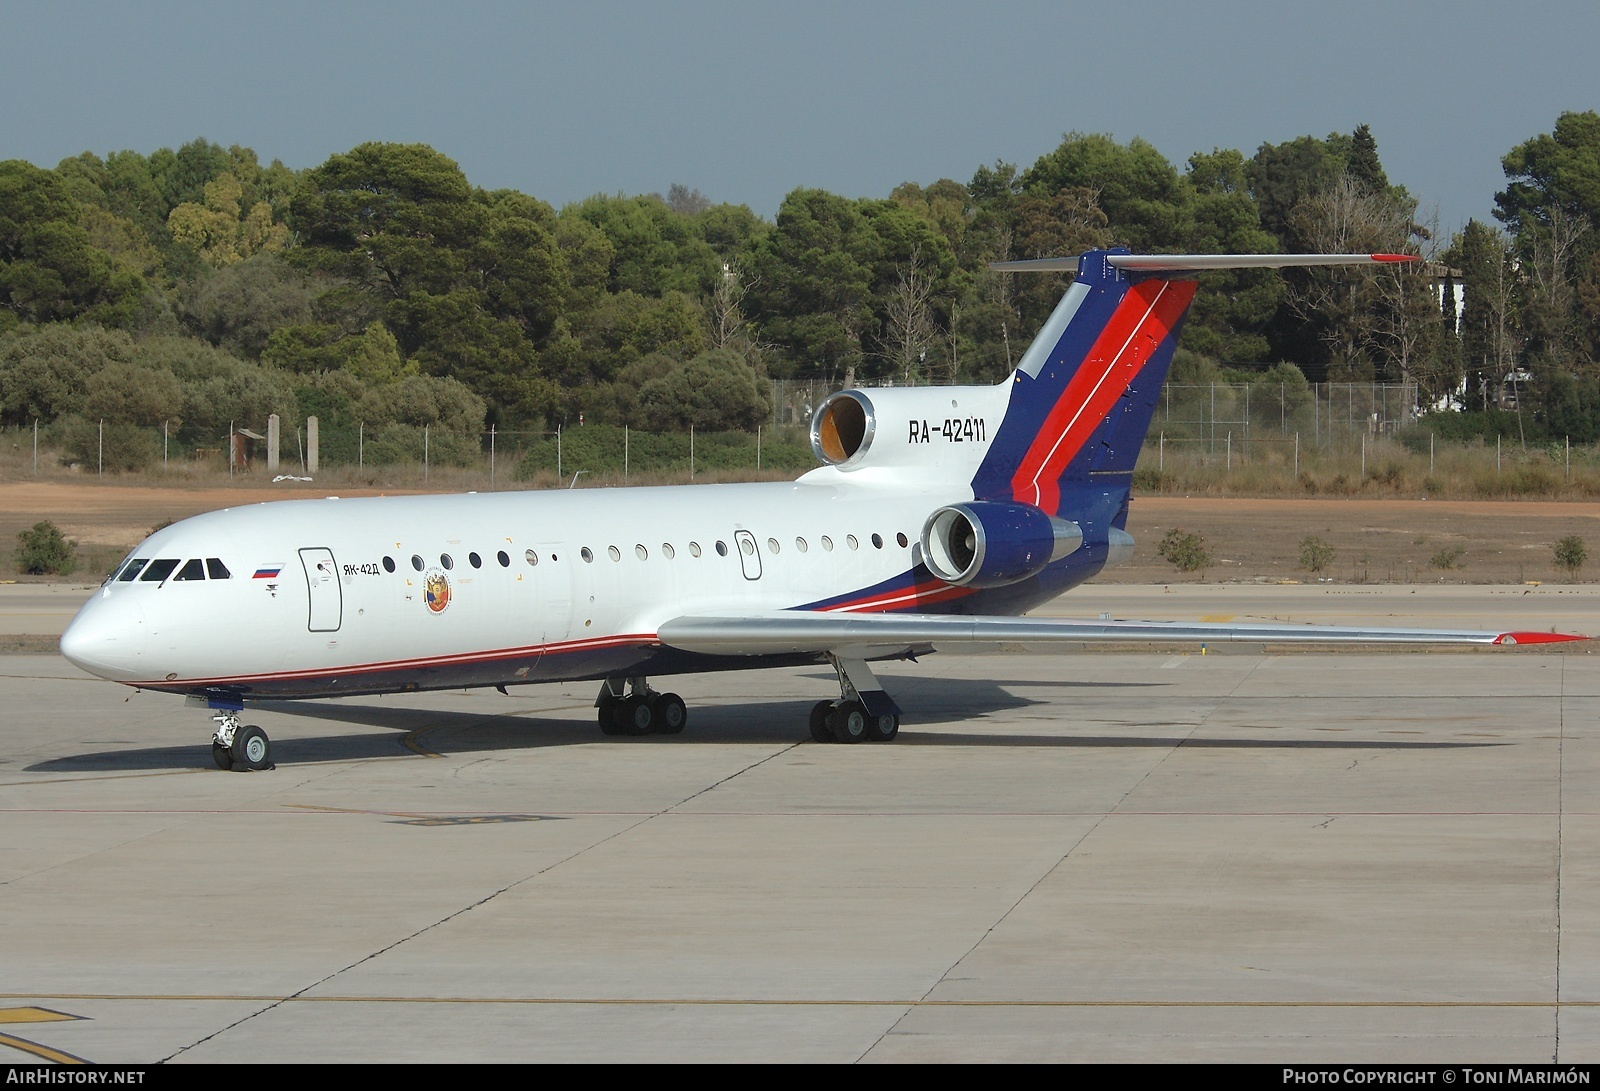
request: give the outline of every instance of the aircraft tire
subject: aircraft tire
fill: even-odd
[[[686,705],[679,696],[673,693],[657,695],[651,700],[655,731],[660,734],[673,735],[681,733],[686,725],[687,719]]]
[[[244,771],[258,771],[273,768],[270,758],[270,742],[265,732],[257,726],[251,725],[240,728],[235,734],[231,750],[233,768]]]
[[[639,736],[651,734],[656,725],[656,717],[649,701],[637,696],[630,696],[621,701],[618,716],[625,734]]]
[[[831,743],[835,741],[828,721],[835,704],[833,701],[822,701],[814,705],[809,714],[809,728],[812,739],[819,743]]]
[[[866,731],[867,742],[891,742],[896,738],[900,725],[898,716],[891,714],[876,717],[868,716],[868,723]]]
[[[231,750],[213,739],[211,749],[214,762],[219,769],[229,772],[233,767],[233,758]]]
[[[830,714],[828,723],[835,740],[842,743],[859,743],[866,737],[869,717],[859,701],[843,701]]]

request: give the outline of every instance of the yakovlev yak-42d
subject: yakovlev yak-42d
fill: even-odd
[[[809,725],[817,741],[892,741],[901,713],[867,664],[925,653],[1105,641],[1224,641],[1497,644],[1576,639],[1555,634],[1028,618],[1020,616],[1131,554],[1127,524],[1132,473],[1201,270],[1413,261],[1401,255],[1141,256],[1117,250],[996,266],[1011,271],[1076,271],[1075,279],[1011,376],[996,386],[845,390],[824,401],[810,423],[814,451],[825,465],[789,482],[275,502],[215,512],[164,527],[142,543],[81,610],[61,640],[62,654],[86,671],[134,687],[190,695],[215,711],[214,758],[221,768],[258,769],[271,764],[266,734],[240,720],[251,701],[597,679],[599,728],[609,734],[679,733],[688,716],[681,698],[649,687],[649,676],[827,662],[838,672],[839,697],[816,704]]]

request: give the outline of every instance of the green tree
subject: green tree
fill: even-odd
[[[20,426],[36,420],[47,423],[65,415],[82,411],[92,376],[111,365],[131,363],[135,352],[134,342],[126,333],[89,326],[76,327],[53,323],[42,327],[20,329],[0,338],[0,421]]]
[[[36,575],[51,574],[68,575],[76,565],[74,553],[77,542],[67,540],[56,525],[48,521],[42,521],[17,534],[17,546],[14,552],[14,562],[19,572]]]
[[[18,159],[0,162],[0,333],[22,322],[42,322],[87,318],[109,325],[128,325],[135,319],[145,286],[141,277],[130,269],[123,268],[92,245],[80,222],[80,207],[57,176]]]
[[[713,349],[701,354],[663,377],[644,383],[639,398],[645,428],[652,431],[681,430],[693,426],[702,430],[752,430],[772,415],[770,387],[739,354],[725,349]]]

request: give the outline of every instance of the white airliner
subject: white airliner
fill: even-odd
[[[1004,263],[1009,271],[1076,271],[1075,280],[1011,376],[996,386],[845,390],[824,401],[812,418],[811,441],[822,466],[793,482],[275,502],[208,513],[161,529],[140,544],[77,615],[60,642],[64,656],[87,671],[130,686],[189,695],[214,710],[213,758],[222,769],[270,768],[268,737],[240,719],[250,701],[596,679],[599,726],[608,734],[679,733],[688,716],[681,698],[649,688],[648,676],[827,662],[837,670],[840,696],[814,706],[809,727],[817,741],[891,741],[901,716],[867,664],[930,652],[1108,641],[1516,643],[1580,638],[1552,634],[1025,618],[1018,616],[1129,556],[1133,540],[1125,531],[1132,473],[1200,270],[1405,261],[1398,255],[1135,256],[1123,251],[1091,251],[1080,258]]]

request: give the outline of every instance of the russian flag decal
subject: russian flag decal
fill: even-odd
[[[264,565],[256,569],[252,578],[257,579],[273,579],[278,577],[283,566],[282,562],[276,564]]]

